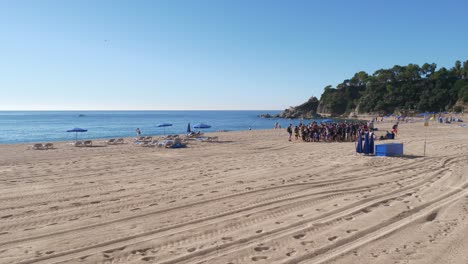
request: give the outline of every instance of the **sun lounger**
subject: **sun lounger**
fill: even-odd
[[[118,138],[115,142],[115,144],[124,144],[125,143],[123,138]]]
[[[113,139],[110,139],[106,141],[104,142],[109,145],[113,145],[116,144],[116,139],[112,138]]]
[[[92,141],[90,140],[86,140],[88,141],[84,141],[83,144],[84,146],[88,147],[92,147]]]
[[[201,141],[206,142],[213,142],[218,141],[218,137],[216,136],[212,137],[207,137],[201,140]]]
[[[53,143],[46,143],[42,145],[47,149],[53,149],[54,147]]]
[[[81,147],[85,146],[83,141],[77,141],[71,144],[76,147]]]
[[[176,138],[173,142],[172,144],[166,145],[166,148],[181,148],[186,147],[186,144],[182,143],[182,139],[178,138]]]
[[[29,147],[35,150],[42,150],[46,149],[44,145],[41,143],[37,143]]]
[[[193,132],[186,135],[187,138],[196,138],[201,137],[205,134],[200,132],[197,133]]]

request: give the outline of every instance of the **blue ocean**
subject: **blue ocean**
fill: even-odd
[[[245,130],[269,129],[274,127],[275,122],[279,122],[283,128],[292,121],[281,119],[271,119],[259,118],[258,115],[266,113],[276,114],[281,111],[264,110],[262,111],[0,111],[0,144],[53,141],[66,141],[75,139],[75,133],[69,133],[65,131],[78,127],[89,131],[77,134],[80,139],[108,138],[119,137],[132,137],[136,135],[135,130],[139,127],[142,136],[149,135],[178,134],[185,134],[189,122],[192,127],[201,122],[212,126],[208,129],[203,129],[203,132],[212,132],[222,130],[232,131]],[[157,127],[163,123],[169,123],[173,126],[163,127]]]

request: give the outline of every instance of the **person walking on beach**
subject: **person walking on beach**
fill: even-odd
[[[292,128],[292,124],[290,124],[287,129],[287,131],[289,134],[289,140],[287,141],[291,141],[292,139],[292,135],[293,129]]]
[[[140,129],[138,128],[136,128],[136,131],[137,137],[140,137],[141,133]]]

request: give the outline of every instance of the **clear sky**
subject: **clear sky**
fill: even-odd
[[[468,60],[468,0],[427,1],[399,0],[338,1],[334,0],[279,1],[275,0],[214,0],[94,1],[0,0],[0,110],[121,110],[262,109],[282,109],[305,102],[312,95],[319,97],[326,85],[336,85],[362,69],[372,74],[377,69],[412,63],[436,62],[439,67],[452,67],[455,60]]]

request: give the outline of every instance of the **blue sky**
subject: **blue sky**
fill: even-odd
[[[362,69],[372,74],[375,70],[399,64],[435,62],[440,67],[452,67],[455,61],[468,59],[468,29],[466,19],[468,1],[461,0],[433,1],[376,1],[324,1],[228,0],[90,1],[19,1],[0,1],[0,110],[118,110],[265,109],[282,109],[305,102],[312,95],[319,97],[326,85],[336,85]]]

